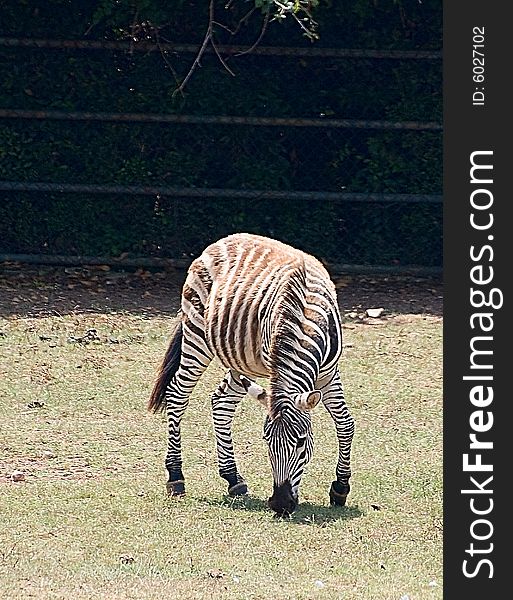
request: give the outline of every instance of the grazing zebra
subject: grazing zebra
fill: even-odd
[[[168,449],[165,463],[169,476],[167,490],[173,496],[185,494],[184,476],[182,471],[180,423],[193,388],[213,358],[217,357],[228,371],[224,379],[212,396],[212,407],[220,476],[228,482],[228,493],[232,496],[247,494],[247,486],[235,463],[231,428],[236,407],[246,393],[258,400],[267,410],[264,429],[275,485],[268,505],[279,514],[291,513],[297,507],[299,486],[303,472],[312,455],[313,441],[310,412],[321,400],[334,421],[339,445],[336,479],[331,485],[330,500],[332,504],[344,505],[350,488],[350,449],[355,425],[346,405],[338,365],[342,344],[341,323],[334,286],[322,264],[311,256],[275,240],[243,233],[231,235],[212,244],[190,266],[182,293],[182,316],[167,351],[149,402],[149,409],[155,412],[166,409],[169,428]],[[253,381],[259,376],[271,380],[269,392]]]

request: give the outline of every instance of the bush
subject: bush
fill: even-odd
[[[441,194],[442,140],[440,132],[233,125],[6,119],[0,121],[0,180],[80,183],[331,192]],[[0,47],[0,108],[121,113],[126,112],[302,118],[441,121],[441,63],[436,60],[396,60],[261,56],[249,55],[228,60],[237,77],[232,77],[213,54],[205,55],[183,95],[175,94],[176,80],[187,74],[193,54],[167,55],[168,65],[159,52],[17,48]],[[388,205],[318,201],[290,202],[254,200],[129,197],[2,192],[0,252],[37,252],[117,255],[122,252],[178,256],[194,254],[223,233],[246,230],[279,237],[335,262],[441,265],[441,205]],[[140,39],[152,38],[158,25],[160,38],[182,43],[199,43],[204,35],[208,2],[113,1],[53,0],[39,4],[4,1],[0,13],[5,35],[57,39],[124,39],[135,30]],[[320,26],[318,46],[393,49],[437,49],[441,47],[441,6],[433,0],[411,4],[385,0],[342,1],[335,3],[322,2],[314,15]],[[308,44],[291,18],[269,26],[265,43],[291,46]],[[252,19],[234,40],[224,29],[218,29],[218,42],[254,43],[262,20]],[[243,9],[235,2],[233,13],[222,15],[226,23],[236,24]]]

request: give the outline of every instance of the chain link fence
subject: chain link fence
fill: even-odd
[[[234,77],[212,52],[204,56],[184,95],[173,93],[189,67],[198,45],[133,43],[120,41],[29,39],[0,37],[1,71],[5,93],[0,96],[0,228],[0,254],[4,259],[18,255],[67,256],[124,256],[154,261],[164,257],[186,262],[219,236],[241,230],[273,236],[312,252],[329,263],[348,265],[353,269],[439,271],[442,260],[442,204],[441,54],[437,51],[387,51],[333,48],[256,47],[249,55],[242,46],[218,47]]]

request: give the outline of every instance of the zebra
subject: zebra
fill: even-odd
[[[185,495],[185,482],[182,468],[180,423],[194,387],[212,360],[216,357],[228,371],[212,396],[212,411],[220,476],[227,481],[229,497],[248,494],[248,487],[235,462],[232,438],[232,424],[237,405],[246,394],[260,402],[266,411],[262,438],[266,439],[273,476],[273,494],[268,500],[269,508],[281,515],[291,514],[298,506],[298,491],[303,473],[313,454],[311,411],[321,400],[335,424],[339,450],[336,475],[329,492],[330,503],[343,506],[350,490],[350,453],[355,424],[346,404],[338,365],[342,347],[342,329],[335,287],[323,265],[312,256],[276,240],[247,233],[237,233],[224,238],[208,246],[189,268],[181,295],[181,318],[174,332],[156,380],[148,405],[150,412],[166,411],[168,423],[168,443],[165,464],[168,474],[167,491],[172,497]],[[269,391],[255,382],[255,378],[268,378]]]

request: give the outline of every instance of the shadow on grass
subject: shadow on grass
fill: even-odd
[[[337,521],[344,521],[360,517],[365,513],[357,506],[343,506],[345,507],[320,505],[307,502],[300,502],[298,508],[292,515],[284,516],[274,515],[274,518],[279,521],[281,520],[303,525],[322,527]],[[250,512],[266,513],[273,514],[271,510],[268,506],[267,501],[249,495],[235,498],[227,496],[219,498],[198,498],[199,502],[206,505]]]

